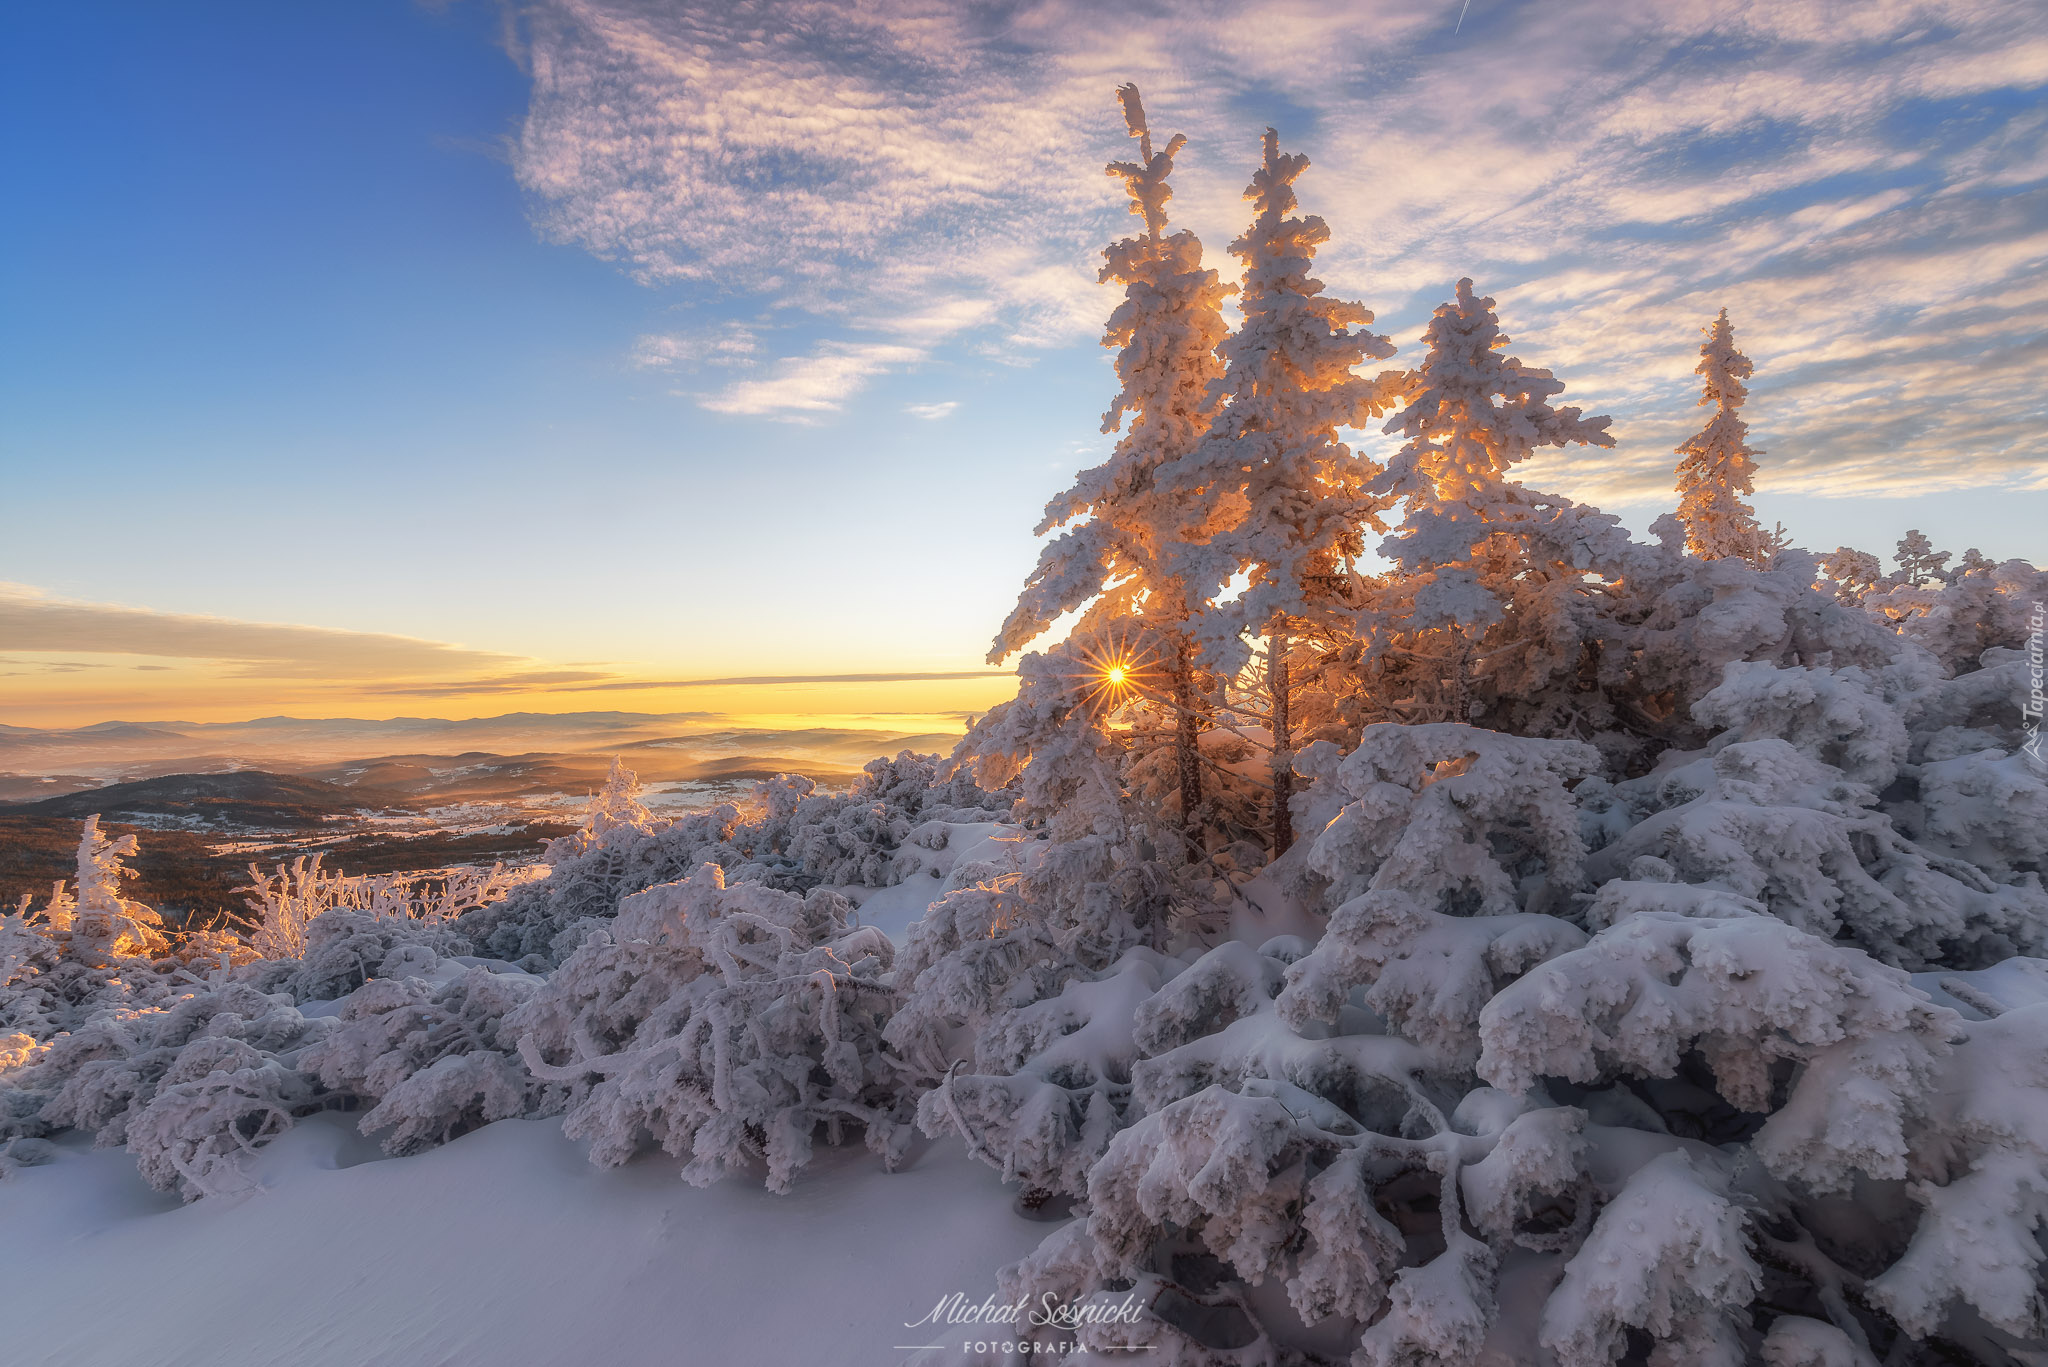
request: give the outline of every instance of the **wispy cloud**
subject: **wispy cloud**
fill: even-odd
[[[555,691],[620,691],[701,687],[766,686],[808,684],[844,684],[937,681],[1013,677],[1013,671],[989,670],[862,673],[799,675],[762,675],[670,680],[615,680],[598,683],[570,685]]]
[[[945,418],[958,409],[959,405],[958,401],[942,401],[930,403],[905,405],[904,411],[910,415],[928,421],[934,421]]]
[[[497,671],[535,663],[515,656],[404,636],[161,612],[137,607],[65,600],[25,585],[0,583],[0,637],[16,652],[154,657],[202,662],[223,667],[231,677],[256,679],[333,680],[383,679]],[[58,660],[53,667],[68,670],[105,666]]]
[[[1008,671],[972,670],[947,672],[907,672],[794,675],[765,675],[680,679],[632,679],[613,676],[564,672],[552,675],[537,672],[499,678],[459,679],[420,684],[394,684],[366,690],[373,693],[397,696],[445,697],[520,692],[626,692],[711,687],[780,686],[786,685],[894,683],[1012,677]]]
[[[1569,400],[1615,414],[1621,447],[1594,457],[1556,457],[1529,473],[1582,496],[1635,501],[1668,494],[1670,447],[1694,424],[1690,373],[1698,327],[1726,304],[1759,368],[1751,414],[1773,478],[1812,492],[1896,492],[2043,481],[2038,397],[2048,385],[2048,109],[2048,13],[2034,0],[1745,5],[1729,0],[1519,0],[1460,7],[1433,0],[1275,0],[1264,4],[959,6],[935,0],[778,0],[722,8],[625,0],[542,0],[530,13],[533,102],[514,160],[546,233],[618,261],[646,281],[679,281],[821,316],[849,335],[706,400],[725,414],[821,417],[867,382],[968,331],[998,350],[1089,341],[1106,309],[1095,252],[1124,226],[1120,198],[1099,167],[1129,151],[1108,90],[1124,78],[1141,83],[1157,129],[1188,132],[1173,208],[1225,272],[1258,130],[1268,121],[1315,161],[1303,198],[1334,230],[1318,274],[1379,310],[1409,354],[1427,312],[1466,273],[1499,299],[1518,353],[1569,381]]]
[[[889,343],[828,342],[812,355],[780,359],[766,377],[738,382],[701,401],[704,408],[729,415],[768,416],[794,421],[806,421],[837,411],[846,399],[874,376],[923,358],[925,353],[917,348]]]

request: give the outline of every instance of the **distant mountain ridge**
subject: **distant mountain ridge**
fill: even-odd
[[[122,783],[6,806],[7,811],[26,815],[79,818],[96,814],[108,817],[159,816],[196,817],[212,823],[274,826],[312,826],[365,807],[403,804],[405,799],[389,794],[347,788],[319,779],[252,770],[223,773],[176,774]]]

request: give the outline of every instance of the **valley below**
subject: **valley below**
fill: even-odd
[[[849,725],[778,728],[703,714],[586,713],[563,715],[522,714],[462,721],[271,718],[232,724],[114,722],[67,730],[0,726],[0,905],[12,908],[26,894],[41,902],[55,881],[71,876],[81,820],[95,814],[112,835],[135,832],[139,847],[130,895],[161,909],[172,923],[227,926],[241,915],[252,862],[265,872],[300,856],[322,855],[325,868],[350,874],[435,874],[457,866],[523,865],[539,858],[545,841],[571,832],[616,756],[641,777],[648,807],[666,815],[745,798],[760,779],[802,771],[827,789],[850,783],[869,759],[905,749],[949,751],[957,736],[933,729],[889,729],[877,719],[849,718]],[[905,721],[944,724],[948,719],[911,716]]]

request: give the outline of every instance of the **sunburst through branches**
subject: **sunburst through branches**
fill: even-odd
[[[1090,713],[1103,717],[1140,698],[1160,695],[1165,681],[1166,654],[1159,646],[1154,632],[1119,624],[1086,643],[1077,643],[1073,654],[1077,667],[1070,676]]]

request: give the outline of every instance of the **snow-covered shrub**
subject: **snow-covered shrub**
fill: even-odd
[[[933,756],[905,751],[892,758],[871,760],[846,794],[821,793],[809,778],[784,774],[758,785],[749,808],[758,815],[733,831],[731,842],[745,853],[745,863],[726,866],[731,881],[758,881],[799,894],[819,885],[885,887],[900,881],[903,867],[897,851],[921,828],[933,823],[991,821],[1011,806],[1009,797],[983,791],[965,769]]]
[[[283,984],[298,1001],[333,1000],[347,995],[372,978],[396,975],[402,965],[388,962],[397,956],[417,971],[438,959],[471,954],[472,944],[450,924],[378,916],[368,911],[341,909],[328,911],[309,923],[302,955]]]
[[[382,1143],[387,1152],[401,1154],[422,1151],[490,1121],[557,1110],[553,1089],[529,1075],[505,1029],[505,1018],[539,991],[543,981],[521,973],[494,973],[482,967],[473,967],[439,984],[418,976],[379,976],[348,995],[330,1030],[301,1058],[301,1067],[332,1091],[375,1103],[358,1125],[365,1136],[389,1129]]]
[[[976,822],[992,820],[1011,809],[1012,795],[986,790],[974,782],[971,775],[937,754],[921,754],[905,749],[893,757],[877,757],[867,763],[849,791],[849,796],[859,801],[878,802],[918,824],[931,821],[954,822]]]
[[[822,889],[802,897],[756,883],[727,886],[720,866],[706,862],[687,878],[627,896],[611,929],[588,940],[504,1023],[534,1077],[569,1085],[565,1134],[592,1140],[591,1161],[607,1167],[626,1161],[649,1135],[673,1156],[691,1156],[683,1176],[701,1186],[765,1159],[769,1188],[784,1192],[808,1160],[819,1128],[835,1143],[852,1126],[891,1164],[912,1136],[894,1061],[882,1048],[881,1035],[893,997],[885,975],[894,951],[885,936],[869,928],[848,928],[846,899]]]
[[[2008,875],[1914,843],[1882,808],[1874,785],[1889,785],[1911,743],[1894,711],[1856,671],[1780,670],[1754,665],[1730,667],[1724,684],[1703,698],[1695,714],[1730,726],[1701,752],[1667,754],[1656,773],[1615,785],[1614,792],[1632,805],[1638,823],[1592,857],[1588,870],[1597,882],[1623,875],[1632,861],[1647,855],[1668,863],[1685,882],[1709,882],[1761,903],[1787,923],[1829,938],[1846,934],[1883,961],[1915,968],[1940,961],[1966,968],[2048,946],[2048,901],[2036,877]],[[1831,759],[1869,780],[1859,783]]]
[[[2048,572],[2016,558],[1996,565],[1979,562],[1928,583],[1901,582],[1863,597],[1863,605],[1880,619],[1893,624],[1902,636],[1928,650],[1952,673],[1963,673],[1974,667],[1987,649],[2022,649],[2030,636],[2037,606],[2048,599]]]
[[[44,1135],[69,1127],[91,1131],[97,1147],[125,1146],[135,1154],[144,1177],[161,1190],[179,1189],[189,1199],[231,1188],[233,1161],[288,1128],[292,1118],[318,1106],[318,1088],[292,1062],[301,1047],[319,1038],[328,1022],[303,1017],[285,995],[271,995],[224,976],[159,1008],[103,1010],[89,1022],[55,1040],[29,1063],[0,1076],[0,1126],[17,1135]]]
[[[527,879],[523,873],[508,872],[501,862],[489,869],[457,868],[435,876],[347,875],[323,869],[324,854],[298,857],[265,876],[253,862],[249,867],[251,885],[243,894],[256,923],[249,942],[264,959],[301,958],[307,951],[310,923],[336,909],[357,912],[370,917],[437,924],[493,902]]]
[[[1738,662],[1861,669],[1871,676],[1903,670],[1911,679],[1886,682],[1887,691],[1937,678],[1939,667],[1930,657],[1902,658],[1898,636],[1859,607],[1815,586],[1819,572],[1812,556],[1800,551],[1781,551],[1762,569],[1735,557],[1702,561],[1646,547],[1627,552],[1623,600],[1616,608],[1612,644],[1601,649],[1602,665],[1627,671],[1629,700],[1622,720],[1663,744],[1697,745],[1707,737],[1692,709],[1703,695],[1721,686],[1727,667]]]
[[[312,1086],[301,1072],[234,1039],[207,1039],[194,1042],[177,1056],[154,1094],[129,1125],[127,1143],[145,1180],[160,1191],[178,1190],[187,1201],[249,1189],[239,1161],[289,1128],[294,1118],[316,1104]]]
[[[684,876],[706,860],[735,869],[747,860],[733,841],[741,820],[738,808],[728,803],[667,822],[650,817],[632,794],[632,771],[619,769],[612,784],[594,802],[578,835],[549,845],[547,877],[520,886],[499,901],[457,917],[453,927],[469,939],[478,954],[545,970],[561,962],[594,928],[616,915],[622,897]]]
[[[1905,1176],[1905,1128],[1950,1050],[1958,1023],[1953,1013],[1934,1007],[1903,973],[1726,898],[1702,907],[1682,886],[1614,881],[1600,895],[1614,921],[1584,946],[1556,957],[1496,994],[1481,1013],[1479,1075],[1506,1091],[1524,1093],[1549,1076],[1589,1085],[1622,1074],[1672,1078],[1691,1054],[1712,1074],[1714,1093],[1743,1113],[1771,1116],[1754,1137],[1754,1150],[1775,1173],[1817,1192],[1847,1191],[1856,1172],[1883,1179]],[[1781,1095],[1780,1063],[1792,1064],[1799,1080]]]
[[[1970,1023],[1925,1099],[1912,1139],[1910,1197],[1925,1210],[1902,1257],[1870,1283],[1870,1296],[1916,1338],[1938,1332],[1955,1302],[1967,1303],[1999,1330],[2037,1344],[2048,1337],[2048,1289],[2044,1289],[2042,1231],[2048,1227],[2048,1000],[2041,1000]]]
[[[880,887],[894,882],[895,854],[914,826],[914,815],[880,800],[860,796],[815,793],[811,780],[783,775],[773,782],[793,791],[798,799],[787,806],[786,813],[764,823],[758,839],[764,853],[779,855],[796,866],[794,890],[823,884]]]
[[[1058,992],[989,1016],[972,1035],[972,1073],[957,1074],[950,1070],[918,1102],[918,1124],[927,1135],[956,1134],[976,1154],[1031,1190],[1084,1194],[1088,1170],[1126,1121],[1131,1094],[1131,1066],[1138,1055],[1132,1028],[1136,1008],[1181,966],[1143,947],[1130,950],[1098,976],[1068,978]],[[961,1003],[960,1019],[974,1015],[973,1004]],[[927,982],[922,990],[934,994],[938,985]]]

